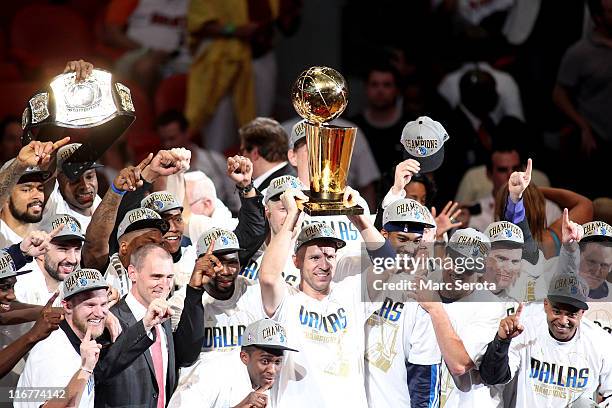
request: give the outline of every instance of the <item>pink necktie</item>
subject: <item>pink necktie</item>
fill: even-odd
[[[155,326],[156,334],[156,339],[154,343],[151,347],[151,351],[155,374],[156,379],[158,386],[159,391],[158,396],[157,408],[163,408],[165,405],[165,395],[164,391],[165,389],[163,371],[163,365],[162,348],[161,339],[162,333],[159,326]]]

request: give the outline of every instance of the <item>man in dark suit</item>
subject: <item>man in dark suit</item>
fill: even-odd
[[[138,249],[132,254],[128,271],[132,286],[130,293],[124,297],[111,309],[119,321],[124,331],[143,317],[147,309],[155,309],[157,318],[145,326],[145,331],[152,341],[150,347],[126,369],[118,375],[96,384],[95,407],[112,407],[121,406],[163,408],[169,400],[176,386],[176,374],[178,367],[188,366],[194,363],[199,354],[204,335],[202,322],[204,318],[203,313],[201,279],[199,284],[188,286],[185,307],[190,311],[182,314],[177,330],[173,333],[168,318],[173,314],[166,302],[173,280],[173,263],[171,255],[163,248],[154,244],[147,244]]]
[[[240,139],[240,150],[242,155],[250,159],[253,165],[253,183],[254,187],[261,191],[267,188],[272,179],[285,175],[296,175],[295,171],[287,160],[288,142],[288,135],[280,124],[275,120],[269,118],[259,117],[244,125],[239,131]]]

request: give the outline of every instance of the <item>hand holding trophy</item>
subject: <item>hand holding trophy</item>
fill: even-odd
[[[292,88],[292,100],[294,108],[305,121],[304,125],[308,152],[310,182],[309,201],[303,204],[304,212],[312,216],[335,215],[356,215],[363,214],[363,208],[359,206],[347,207],[343,204],[343,199],[357,128],[351,127],[341,127],[325,124],[342,114],[347,105],[347,96],[348,92],[345,80],[340,73],[330,67],[311,67],[299,75]]]

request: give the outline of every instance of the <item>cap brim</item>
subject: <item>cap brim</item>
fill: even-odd
[[[19,272],[18,270],[14,276],[18,276],[32,272],[34,270],[20,270]]]
[[[51,172],[47,171],[39,170],[41,171],[33,171],[24,173],[19,179],[17,183],[17,184],[21,184],[27,182],[40,180],[45,181],[49,179],[51,175]]]
[[[420,164],[420,173],[426,173],[431,172],[437,170],[441,166],[444,159],[444,146],[442,146],[439,151],[433,154],[434,155],[424,157],[420,156],[414,156],[407,152],[406,151],[406,156],[419,162]]]
[[[550,295],[546,297],[551,301],[551,302],[556,303],[568,304],[577,308],[581,310],[587,310],[590,308],[589,307],[587,303],[571,297],[566,296],[554,295]]]
[[[81,235],[71,234],[67,234],[63,235],[58,235],[53,238],[52,241],[63,241],[76,240],[85,241],[85,237]]]
[[[213,250],[212,254],[213,253],[215,255],[222,255],[230,253],[237,252],[245,251],[247,249],[239,248],[227,248],[225,249]]]
[[[251,346],[263,349],[268,349],[288,351],[298,352],[300,351],[289,347],[277,345],[261,344],[251,344],[248,346]]]
[[[295,250],[296,253],[300,248],[306,244],[313,242],[320,241],[328,241],[334,242],[337,250],[342,248],[346,246],[346,242],[338,238],[332,237],[318,237],[302,242]]]
[[[584,237],[579,241],[582,242],[597,242],[604,243],[609,242],[607,243],[612,243],[612,237],[605,236],[599,235],[594,235],[592,236]]]
[[[162,219],[142,219],[144,220],[139,220],[129,225],[126,229],[122,235],[131,232],[149,228],[154,228],[160,230],[164,235],[168,230],[168,225],[166,221]]]

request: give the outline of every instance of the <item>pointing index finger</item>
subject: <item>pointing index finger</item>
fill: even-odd
[[[59,295],[59,291],[57,291],[53,293],[53,294],[49,299],[44,307],[47,308],[53,307],[52,306],[54,302],[58,296]]]
[[[63,223],[62,223],[54,229],[49,233],[49,238],[54,238],[63,228],[65,224]]]
[[[83,339],[82,342],[87,342],[91,340],[91,325],[88,324],[87,329],[87,330]]]
[[[527,162],[527,164],[525,172],[528,177],[532,176],[531,175],[532,169],[532,160],[530,157]]]
[[[567,208],[564,208],[563,213],[563,225],[564,227],[568,227],[570,224],[569,216],[569,212]]]
[[[215,241],[213,240],[210,245],[207,251],[206,252],[207,255],[211,255],[214,249],[215,243]]]
[[[53,148],[52,150],[54,151],[64,146],[70,141],[70,137],[66,137],[53,143]]]
[[[519,319],[522,313],[524,305],[522,304],[524,303],[520,303],[515,314],[516,319]]]
[[[153,154],[151,153],[149,153],[147,157],[140,162],[137,167],[137,169],[138,167],[141,171],[145,169],[147,165],[149,165],[153,158]]]

